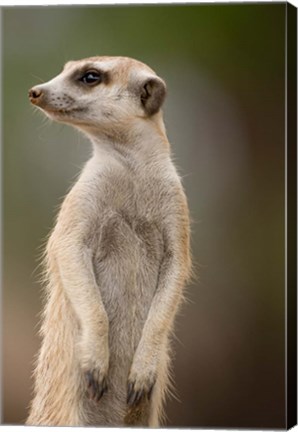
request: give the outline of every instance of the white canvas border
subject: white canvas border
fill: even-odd
[[[115,5],[144,4],[189,4],[210,3],[208,4],[224,3],[228,4],[233,3],[286,3],[285,1],[277,0],[264,0],[260,1],[252,0],[215,0],[189,0],[185,2],[178,0],[164,0],[160,1],[154,0],[132,0],[128,1],[100,0],[87,0],[85,3],[80,0],[31,0],[27,1],[17,0],[1,0],[0,11],[0,28],[2,31],[2,18],[1,7],[26,6],[51,6],[74,5],[80,6],[103,5],[107,5],[111,6]],[[0,430],[13,432],[24,431],[34,431],[41,430],[45,432],[51,432],[57,430],[67,432],[71,428],[67,427],[58,427],[53,429],[52,427],[44,427],[5,425],[0,425]],[[90,432],[103,431],[118,431],[123,428],[110,428],[76,427],[75,431],[81,432],[86,431]],[[202,432],[216,432],[232,430],[236,432],[244,431],[244,429],[215,429],[193,428],[193,430],[198,430]],[[2,34],[0,34],[0,83],[2,83],[1,70],[2,72]],[[2,126],[1,122],[2,118],[2,99],[0,99],[0,140],[2,143]],[[298,8],[298,0],[291,0],[288,2]],[[2,257],[2,233],[0,229],[0,245],[1,249],[0,254]],[[2,146],[0,146],[0,167],[2,167]],[[135,431],[142,431],[142,428],[126,428],[124,429]],[[0,373],[0,382],[1,394],[0,398],[2,401],[2,377]],[[291,429],[294,432],[298,432],[298,425]],[[0,404],[0,417],[2,420],[2,404]],[[0,199],[0,214],[2,214],[2,206],[1,208],[2,199]],[[173,430],[187,431],[189,429],[178,429],[173,428]],[[1,177],[0,177],[0,194],[2,190]],[[2,276],[2,269],[0,260],[0,273]],[[0,357],[0,368],[2,371],[2,362]],[[254,429],[254,432],[259,432],[260,430]],[[0,343],[2,342],[0,334]],[[0,302],[2,304],[2,296]],[[168,429],[163,430],[172,430]]]

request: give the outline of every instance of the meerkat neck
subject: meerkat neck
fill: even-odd
[[[94,152],[94,156],[101,156],[105,153],[117,152],[122,154],[133,155],[137,158],[144,159],[156,154],[160,157],[163,155],[168,156],[170,152],[170,146],[166,134],[164,124],[161,117],[160,122],[140,121],[135,124],[130,125],[131,127],[127,129],[125,134],[119,135],[115,130],[115,134],[106,134],[103,130],[99,131],[95,130],[86,132],[88,137],[92,143]]]

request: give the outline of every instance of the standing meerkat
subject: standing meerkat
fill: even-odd
[[[58,76],[46,83],[33,87],[29,92],[30,101],[54,120],[69,124],[84,132],[93,144],[93,156],[86,164],[78,180],[65,198],[48,242],[45,255],[46,298],[41,329],[42,342],[34,373],[35,382],[34,395],[27,424],[36,425],[96,425],[119,426],[132,425],[157,427],[162,417],[162,406],[169,383],[169,338],[178,306],[183,296],[183,288],[190,272],[189,235],[189,222],[187,202],[179,177],[172,162],[161,111],[166,92],[165,83],[145,64],[126,57],[93,57],[84,60],[68,62]]]

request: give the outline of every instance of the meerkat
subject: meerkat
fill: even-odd
[[[157,427],[162,419],[165,396],[169,387],[170,339],[175,315],[183,297],[183,290],[190,273],[191,263],[189,247],[189,219],[187,201],[180,179],[172,161],[161,109],[166,93],[166,84],[151,68],[139,61],[124,57],[93,57],[66,63],[61,73],[50,81],[34,87],[29,91],[30,101],[53,120],[71,125],[83,132],[93,143],[93,155],[85,165],[78,179],[63,202],[45,251],[45,299],[41,327],[41,346],[34,371],[34,394],[27,423],[32,425],[89,426],[142,426]]]

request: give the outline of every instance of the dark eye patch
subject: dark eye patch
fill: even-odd
[[[93,64],[91,63],[78,68],[72,72],[69,76],[69,80],[79,86],[85,88],[91,88],[96,86],[102,83],[105,84],[109,84],[110,80],[110,73],[106,71],[103,71]]]
[[[89,86],[93,86],[99,84],[103,81],[103,74],[100,72],[96,70],[89,70],[85,72],[84,72],[80,78],[78,79],[84,84],[85,84]]]

